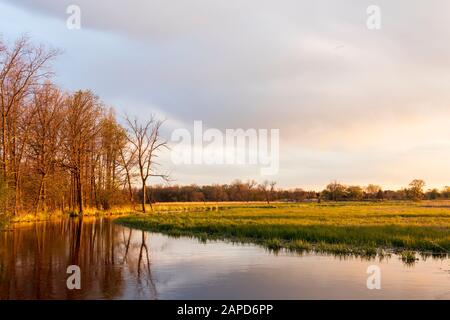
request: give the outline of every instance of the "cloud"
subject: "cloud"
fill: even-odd
[[[167,116],[173,126],[192,126],[192,120],[203,120],[209,127],[226,128],[280,128],[283,145],[281,184],[292,185],[305,180],[313,187],[341,175],[343,179],[365,182],[378,177],[403,185],[406,176],[427,175],[437,184],[443,182],[417,160],[419,155],[433,161],[420,151],[419,146],[434,144],[436,139],[447,139],[450,133],[447,124],[441,120],[449,117],[450,85],[449,43],[450,29],[447,16],[450,4],[445,0],[414,4],[409,1],[377,1],[382,11],[382,30],[375,31],[366,29],[366,7],[372,3],[364,1],[271,1],[267,0],[229,1],[193,0],[189,1],[137,0],[126,2],[115,0],[77,1],[82,11],[82,32],[65,31],[66,8],[73,1],[15,0],[2,2],[27,12],[29,17],[14,28],[38,33],[56,46],[61,46],[67,51],[58,64],[61,83],[70,88],[88,86],[100,94],[108,103],[116,104],[119,109],[144,115],[156,111]],[[207,181],[212,173],[204,168],[182,168],[183,173],[193,172],[187,179]],[[406,150],[411,150],[408,166],[400,168],[401,176],[388,169],[404,160]],[[444,145],[439,152],[448,160],[448,148]],[[222,176],[227,178],[237,172],[230,168],[230,173]],[[448,174],[446,167],[441,167],[442,172]]]

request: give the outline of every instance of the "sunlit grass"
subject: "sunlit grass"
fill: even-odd
[[[449,202],[442,202],[438,205],[430,205],[426,202],[419,203],[397,202],[385,202],[381,203],[334,203],[312,204],[236,204],[207,211],[197,212],[188,210],[177,212],[155,212],[144,215],[133,215],[117,219],[121,224],[142,229],[161,232],[177,236],[195,236],[204,240],[211,239],[225,239],[241,242],[253,242],[263,245],[272,250],[286,249],[292,251],[320,251],[341,254],[373,255],[382,250],[408,251],[413,250],[422,252],[445,253],[450,252],[450,210]]]
[[[216,211],[220,209],[229,208],[238,206],[247,205],[245,202],[175,202],[171,203],[166,203],[146,204],[146,212],[162,213],[173,212],[190,212],[194,211],[198,212],[209,211]],[[21,212],[17,215],[4,215],[4,219],[0,219],[0,227],[8,222],[12,223],[33,222],[45,221],[56,218],[78,216],[77,211],[65,210],[66,211],[57,210],[53,211],[33,213],[27,212]],[[141,204],[135,204],[134,206],[130,205],[118,206],[113,207],[107,210],[100,209],[93,207],[86,207],[83,211],[83,216],[88,217],[97,217],[114,216],[134,214],[139,214],[142,210]],[[256,202],[248,206],[256,206],[260,203]]]

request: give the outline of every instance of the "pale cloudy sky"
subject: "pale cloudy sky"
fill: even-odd
[[[297,0],[137,0],[129,1],[107,0],[91,1],[87,0],[0,0],[0,32],[5,40],[12,40],[24,33],[30,34],[35,41],[65,50],[55,64],[57,83],[67,90],[89,88],[96,92],[104,102],[115,107],[120,115],[125,112],[145,118],[151,113],[167,118],[166,134],[179,127],[191,129],[195,120],[202,120],[205,126],[213,128],[280,128],[280,174],[270,178],[285,187],[321,188],[334,178],[350,185],[374,183],[393,188],[405,186],[414,178],[424,178],[430,188],[450,185],[450,24],[448,18],[450,2],[443,0],[392,1],[330,0],[309,1]],[[162,162],[171,172],[177,183],[216,183],[229,182],[235,178],[264,180],[257,166],[174,166],[167,155]],[[71,4],[79,4],[82,14],[82,29],[75,31],[66,29],[66,7]],[[366,8],[372,4],[380,6],[382,13],[382,30],[368,30]]]

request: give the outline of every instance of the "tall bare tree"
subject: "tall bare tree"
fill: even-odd
[[[109,109],[100,121],[100,141],[98,171],[98,188],[101,195],[101,202],[103,209],[109,209],[113,200],[113,195],[118,187],[119,182],[117,178],[120,167],[120,156],[127,142],[125,130],[117,123],[113,109]]]
[[[253,180],[249,180],[246,182],[247,192],[246,199],[248,203],[251,199],[252,190],[257,186],[257,182],[256,181],[252,179]]]
[[[35,46],[31,44],[28,37],[24,36],[18,40],[10,47],[0,42],[0,95],[1,129],[0,133],[1,147],[1,169],[3,177],[14,190],[14,197],[13,210],[16,215],[20,201],[20,177],[21,163],[28,137],[28,128],[30,113],[28,109],[30,105],[30,98],[33,92],[41,86],[44,81],[52,76],[52,72],[49,68],[48,63],[58,54],[58,50],[48,50],[43,46]]]
[[[137,119],[131,120],[126,116],[126,121],[128,125],[128,139],[134,149],[133,151],[136,157],[136,162],[141,182],[142,190],[142,197],[141,201],[142,207],[142,212],[146,212],[145,206],[147,197],[147,182],[150,177],[158,177],[168,181],[169,175],[156,172],[156,168],[159,164],[156,160],[163,149],[168,147],[167,145],[167,141],[161,138],[160,131],[163,122],[152,116],[151,119],[143,123],[139,123]]]
[[[136,155],[137,149],[133,147],[132,148],[128,142],[126,131],[120,136],[119,143],[120,147],[119,152],[118,164],[119,168],[118,174],[122,175],[123,184],[125,185],[128,191],[128,195],[130,203],[134,208],[134,203],[133,182],[135,174],[134,173],[134,169],[137,164],[136,159]]]
[[[30,129],[31,133],[30,136],[27,156],[29,157],[30,165],[35,171],[39,177],[39,185],[36,199],[35,212],[37,213],[39,209],[46,210],[46,184],[48,176],[54,171],[58,160],[59,147],[61,142],[61,129],[64,118],[63,111],[64,101],[64,97],[60,90],[50,83],[47,83],[34,93],[33,104],[31,109],[33,113]]]
[[[70,171],[72,178],[72,201],[76,206],[80,215],[83,215],[84,203],[84,189],[86,179],[89,174],[86,163],[90,160],[89,155],[96,147],[94,142],[100,130],[99,121],[102,109],[98,98],[91,91],[78,91],[66,99],[65,114],[65,120],[63,126],[63,135],[62,144],[64,157],[61,164]]]
[[[259,185],[259,188],[264,194],[267,204],[270,204],[270,202],[272,199],[275,188],[276,183],[275,181],[271,181],[265,180],[264,182]]]

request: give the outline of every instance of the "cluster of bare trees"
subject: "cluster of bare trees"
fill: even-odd
[[[246,181],[236,180],[229,184],[217,184],[200,186],[194,184],[186,186],[173,185],[169,186],[159,185],[152,186],[152,200],[158,202],[191,202],[214,201],[238,201],[242,202],[255,201],[263,201],[269,203],[272,201],[286,201],[290,202],[313,201],[319,201],[323,200],[332,201],[370,201],[393,200],[418,200],[425,199],[429,200],[444,199],[450,199],[450,187],[445,187],[441,190],[435,189],[424,190],[425,182],[419,179],[415,179],[405,188],[398,190],[385,190],[380,186],[374,184],[370,184],[364,187],[356,185],[345,185],[335,181],[328,184],[325,189],[319,192],[312,190],[307,191],[300,188],[288,189],[276,188],[276,182],[265,181],[259,184],[253,180]]]
[[[409,183],[408,187],[398,190],[383,190],[381,186],[370,184],[365,187],[354,185],[347,186],[335,181],[334,181],[327,185],[326,189],[321,192],[320,195],[323,199],[334,201],[341,201],[350,200],[354,201],[365,200],[413,200],[415,201],[425,199],[429,200],[446,199],[450,199],[450,187],[446,186],[441,190],[435,189],[437,188],[425,190],[425,182],[420,179],[414,179]]]
[[[247,202],[254,201],[263,201],[269,204],[273,201],[285,200],[298,201],[302,201],[306,199],[312,199],[316,198],[316,192],[312,191],[307,192],[301,189],[285,190],[276,187],[275,181],[265,181],[258,183],[253,180],[244,181],[236,180],[229,184],[218,184],[199,186],[194,184],[186,186],[173,185],[169,186],[157,185],[152,186],[152,200],[159,202],[176,202],[231,201]]]
[[[14,214],[21,212],[35,212],[53,210],[71,210],[82,214],[85,207],[109,209],[113,204],[135,202],[135,178],[140,180],[144,196],[140,198],[144,211],[146,199],[145,192],[149,177],[156,176],[166,179],[167,175],[154,173],[155,157],[167,145],[160,137],[161,122],[153,118],[143,124],[127,119],[127,127],[120,125],[115,116],[114,110],[105,106],[95,94],[89,91],[64,92],[52,83],[51,61],[60,53],[56,50],[49,50],[42,46],[34,46],[26,36],[9,45],[0,40],[0,109],[1,114],[0,133],[0,189],[1,211]]]

